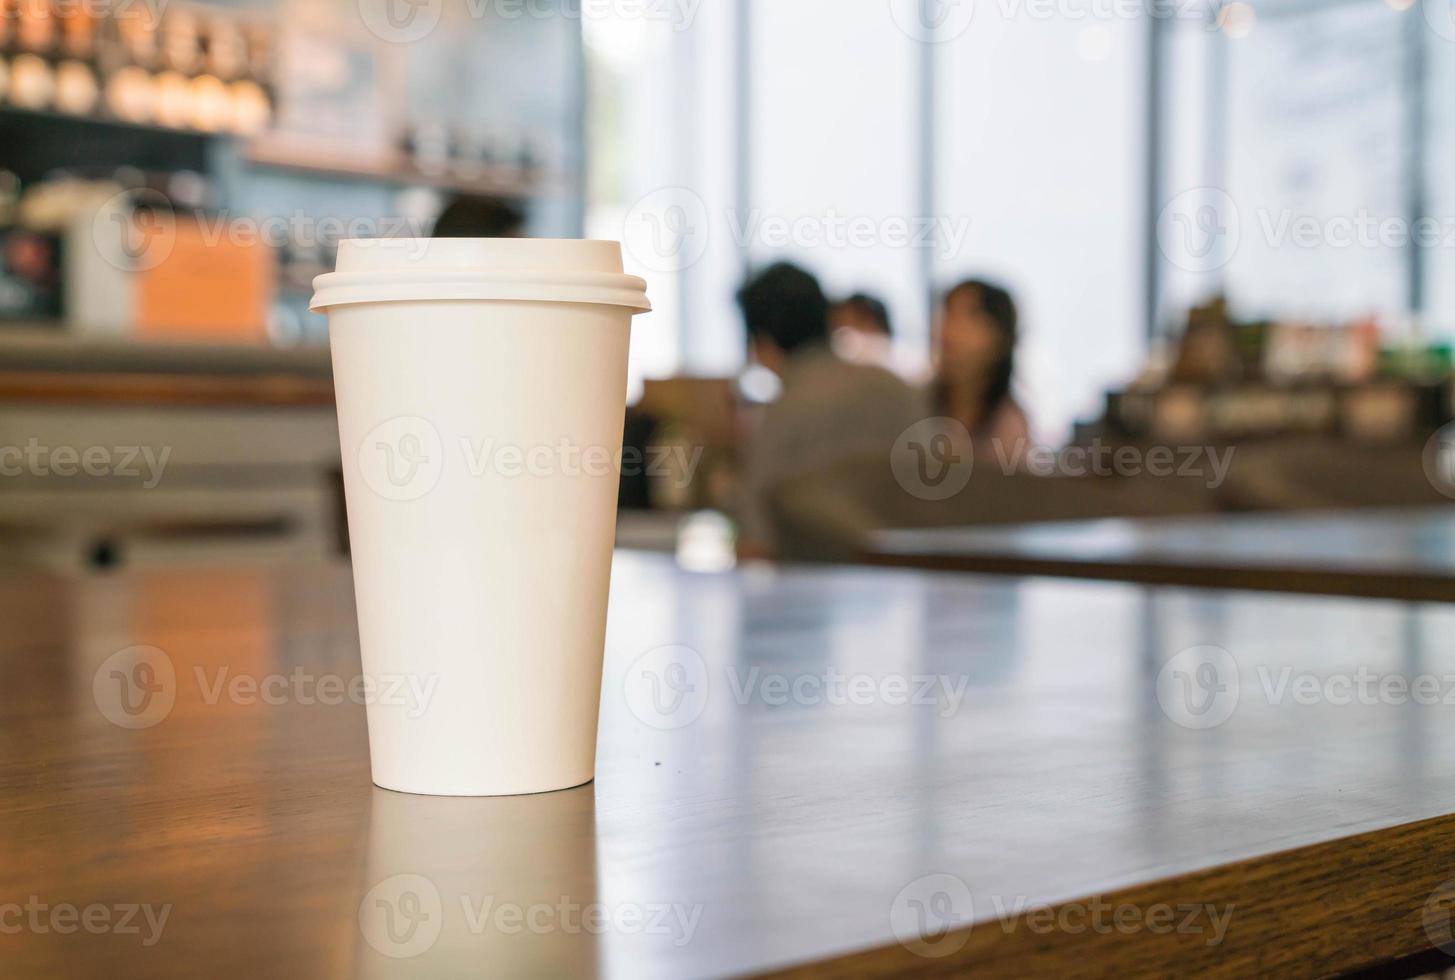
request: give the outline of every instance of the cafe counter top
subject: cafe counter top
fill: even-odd
[[[285,348],[256,343],[235,342],[142,340],[122,336],[76,335],[59,325],[0,325],[0,371],[168,374],[198,374],[212,376],[248,376],[271,374],[328,379],[332,374],[328,347],[308,344]]]

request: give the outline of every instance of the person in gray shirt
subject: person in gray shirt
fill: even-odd
[[[924,395],[883,367],[848,362],[835,355],[829,345],[829,304],[815,276],[789,263],[776,263],[749,278],[737,295],[752,358],[781,379],[781,395],[765,407],[758,424],[746,441],[738,510],[740,556],[773,557],[778,550],[769,510],[769,495],[784,481],[847,459],[881,455],[888,467],[890,451],[899,434],[926,415]]]

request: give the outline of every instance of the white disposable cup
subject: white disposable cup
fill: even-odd
[[[614,534],[631,316],[650,308],[641,279],[623,274],[619,244],[613,242],[524,239],[384,239],[341,242],[336,272],[317,277],[311,307],[328,313],[360,638],[373,780],[383,788],[422,794],[473,796],[542,792],[582,784],[593,777],[608,588]]]

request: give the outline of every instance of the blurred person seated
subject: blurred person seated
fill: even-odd
[[[1029,445],[1028,419],[1011,394],[1018,331],[1018,312],[1011,294],[1001,286],[974,278],[959,283],[945,294],[939,316],[935,370],[932,392],[934,411],[963,425],[973,443],[997,447],[1003,459],[1018,458]]]
[[[842,358],[853,363],[890,367],[892,362],[892,328],[887,306],[880,300],[861,291],[833,305],[830,316],[830,335],[832,350]]]
[[[744,319],[752,360],[776,374],[782,385],[780,396],[765,407],[756,429],[749,434],[745,449],[739,508],[739,552],[742,557],[773,557],[778,551],[771,519],[769,495],[784,481],[852,457],[880,455],[888,467],[889,453],[899,435],[925,415],[923,397],[893,373],[881,367],[846,362],[830,350],[829,305],[816,278],[799,267],[779,262],[749,278],[736,296]]]
[[[474,195],[457,195],[444,207],[436,221],[432,231],[433,238],[524,238],[525,213],[518,205],[503,199]]]

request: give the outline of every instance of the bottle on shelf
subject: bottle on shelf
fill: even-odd
[[[23,109],[46,110],[52,107],[56,90],[55,74],[49,63],[39,55],[28,52],[17,55],[11,60],[8,85],[8,99],[10,103]]]

